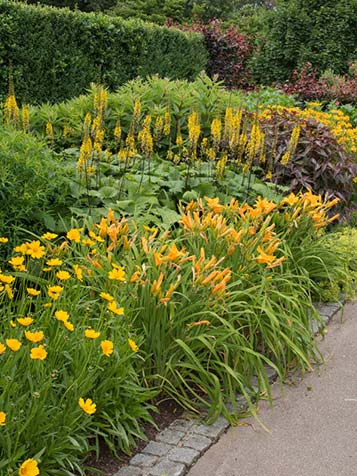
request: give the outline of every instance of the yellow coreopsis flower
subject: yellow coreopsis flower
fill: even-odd
[[[44,349],[43,345],[40,345],[40,346],[32,348],[30,354],[30,358],[34,360],[45,360],[47,356],[48,352]]]
[[[23,265],[25,257],[23,256],[15,256],[10,259],[9,262],[15,268]]]
[[[38,476],[40,473],[38,466],[38,462],[31,458],[23,462],[19,469],[19,475],[22,476]]]
[[[90,339],[95,339],[99,337],[100,336],[100,332],[98,332],[93,329],[89,328],[90,329],[86,329],[84,333],[85,337],[89,338]]]
[[[2,343],[0,341],[0,355],[4,353],[6,349],[6,346]]]
[[[123,315],[124,313],[124,308],[122,307],[117,307],[117,303],[114,301],[110,301],[112,302],[108,302],[107,308],[112,312],[117,315]]]
[[[68,231],[66,235],[68,239],[77,243],[79,243],[81,238],[81,233],[83,230],[83,228],[72,228],[72,229]]]
[[[3,243],[7,243],[9,241],[8,238],[4,237],[0,237],[0,243],[2,244]]]
[[[15,279],[16,278],[10,275],[5,275],[1,273],[0,274],[0,282],[7,284],[11,284]]]
[[[20,245],[15,247],[14,250],[16,252],[22,253],[23,254],[27,254],[28,247],[28,243],[24,243]]]
[[[84,401],[85,400],[81,397],[78,402],[79,405],[84,412],[90,415],[94,414],[96,411],[96,404],[90,399],[89,398]]]
[[[61,259],[57,258],[53,258],[46,261],[46,265],[51,267],[63,265],[63,261]]]
[[[19,340],[15,339],[6,339],[6,343],[7,347],[11,349],[12,351],[16,352],[21,348],[22,344]]]
[[[60,321],[65,322],[69,320],[69,313],[65,311],[61,310],[59,310],[55,312],[55,316],[58,321]]]
[[[100,297],[110,302],[114,301],[114,297],[108,293],[102,292],[100,293]]]
[[[48,240],[50,241],[56,238],[57,236],[58,238],[58,235],[54,233],[46,232],[48,233],[46,233],[42,235],[41,236],[42,239]]]
[[[124,268],[122,267],[114,267],[114,263],[113,265],[113,268],[108,274],[109,279],[114,280],[121,282],[125,281],[126,278]]]
[[[29,332],[31,331],[25,331],[25,335],[26,339],[30,341],[30,342],[37,343],[43,340],[44,336],[44,335],[43,331]]]
[[[53,300],[57,300],[58,299],[60,294],[63,290],[63,287],[56,285],[54,286],[49,286],[48,289],[48,294]]]
[[[35,296],[33,297],[40,295],[41,293],[41,291],[39,290],[37,290],[33,288],[26,288],[27,292],[30,296]]]
[[[74,331],[74,325],[70,322],[68,320],[64,320],[66,321],[63,321],[63,323],[67,330],[72,331],[70,332]]]
[[[6,413],[2,411],[0,411],[0,426],[5,426],[6,422]]]
[[[128,343],[130,347],[133,352],[138,352],[139,350],[139,348],[135,342],[135,341],[129,338],[128,339]]]
[[[71,277],[70,273],[66,271],[62,270],[56,273],[56,277],[61,280],[64,281],[69,280]]]
[[[109,356],[113,353],[114,349],[113,342],[109,340],[105,340],[100,343],[102,351],[105,356]]]
[[[39,240],[35,240],[27,244],[27,247],[26,254],[31,256],[31,257],[35,259],[39,259],[45,255],[45,250],[44,246],[41,245]]]
[[[83,272],[81,268],[77,265],[75,265],[77,264],[73,265],[73,270],[75,274],[77,279],[80,281],[84,280],[83,279]]]
[[[19,323],[21,325],[25,327],[29,326],[33,321],[33,318],[29,317],[26,317],[22,318],[17,318],[17,320]]]

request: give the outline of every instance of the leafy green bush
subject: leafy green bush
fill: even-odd
[[[268,33],[261,43],[261,48],[254,61],[256,79],[263,84],[270,84],[275,81],[288,79],[294,69],[300,69],[305,63],[309,62],[318,69],[320,73],[330,68],[336,73],[341,74],[346,73],[348,68],[348,61],[354,59],[357,45],[357,0],[341,0],[337,1],[329,0],[318,1],[302,0],[280,1],[268,17]]]
[[[88,14],[47,7],[36,7],[5,0],[0,0],[0,65],[0,95],[5,95],[8,88],[9,76],[12,73],[16,94],[20,100],[30,102],[58,101],[80,95],[93,81],[101,82],[114,89],[134,77],[157,73],[163,77],[192,79],[201,71],[205,69],[207,58],[203,37],[198,34],[181,32],[177,30],[145,23],[138,20],[125,20],[100,14]]]
[[[16,131],[9,127],[1,127],[0,142],[0,166],[1,170],[0,179],[0,234],[13,239],[18,233],[15,227],[23,227],[38,232],[50,226],[52,228],[56,226],[60,214],[64,214],[70,202],[68,195],[68,188],[61,170],[61,163],[43,141],[39,141],[24,132]]]
[[[102,11],[112,7],[117,3],[117,0],[26,0],[27,3],[38,4],[42,4],[49,5],[57,7],[68,7],[72,9],[79,9],[86,12],[93,11]]]

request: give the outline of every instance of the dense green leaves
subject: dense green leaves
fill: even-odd
[[[288,78],[294,68],[299,68],[307,62],[311,63],[322,72],[329,68],[338,73],[343,73],[347,71],[347,61],[354,58],[357,45],[357,0],[351,0],[329,1],[293,0],[279,2],[276,8],[268,18],[269,26],[269,32],[262,44],[260,53],[257,57],[255,65],[257,79],[265,84]]]
[[[29,102],[57,101],[78,95],[94,81],[100,81],[113,89],[135,77],[156,73],[163,77],[192,79],[206,66],[206,52],[203,39],[200,35],[147,24],[137,20],[128,21],[99,14],[88,14],[44,7],[40,8],[4,0],[0,4],[0,95],[4,96],[7,92],[10,73],[12,73],[16,92],[19,99]]]

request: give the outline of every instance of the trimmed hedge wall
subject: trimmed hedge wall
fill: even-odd
[[[206,67],[207,55],[203,37],[198,34],[182,32],[172,28],[162,27],[137,20],[127,20],[106,16],[102,14],[72,12],[66,9],[57,9],[49,7],[30,6],[16,1],[0,0],[0,96],[4,96],[8,91],[9,74],[12,73],[17,97],[22,101],[33,103],[46,101],[55,102],[79,95],[93,82],[100,82],[112,89],[135,77],[156,74],[173,79],[192,79]]]

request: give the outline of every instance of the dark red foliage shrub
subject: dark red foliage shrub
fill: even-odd
[[[287,94],[297,94],[302,101],[337,101],[340,103],[357,103],[357,72],[351,65],[350,70],[350,74],[342,76],[330,74],[324,76],[318,77],[317,70],[308,62],[300,71],[294,70],[290,79],[280,86]]]
[[[357,176],[357,166],[352,155],[348,154],[330,131],[327,126],[312,119],[304,120],[297,117],[292,111],[286,110],[282,112],[272,111],[271,117],[262,120],[261,127],[265,135],[267,155],[265,164],[259,165],[272,172],[272,181],[278,184],[288,186],[291,191],[296,192],[310,187],[314,193],[333,197],[338,197],[341,201],[340,210],[350,206],[354,191],[353,178]],[[282,159],[287,149],[293,129],[297,124],[301,125],[298,143],[287,164],[282,165]]]
[[[216,19],[204,24],[197,18],[191,26],[174,25],[172,21],[167,24],[170,26],[174,26],[178,28],[202,33],[204,36],[209,57],[207,68],[207,73],[210,77],[217,76],[219,80],[223,81],[226,86],[232,88],[239,88],[246,89],[251,88],[248,60],[252,55],[254,48],[252,39],[242,33],[233,25],[226,27],[222,21]]]

